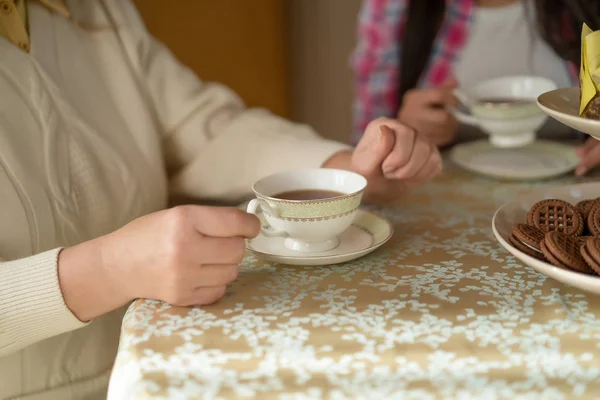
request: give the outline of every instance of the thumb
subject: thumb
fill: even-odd
[[[380,125],[378,129],[374,127],[374,131],[360,142],[353,154],[353,165],[357,172],[365,176],[382,175],[381,167],[383,162],[392,150],[395,144],[395,133],[388,125]]]
[[[444,105],[448,107],[456,107],[460,104],[454,93],[453,90],[459,87],[457,79],[453,75],[443,82],[440,86],[440,88],[446,91],[444,98]]]

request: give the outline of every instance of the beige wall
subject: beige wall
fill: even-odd
[[[291,110],[293,119],[311,124],[322,134],[342,141],[348,141],[351,131],[351,106],[353,94],[352,73],[349,67],[349,58],[355,43],[355,29],[357,14],[362,0],[285,0],[287,7],[287,21],[289,32],[288,44],[291,64]]]

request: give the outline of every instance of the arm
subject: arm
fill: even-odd
[[[62,250],[58,248],[43,253],[9,262],[0,263],[0,356],[16,351],[38,341],[85,326],[85,322],[119,308],[135,298],[147,298],[160,300],[182,306],[211,304],[225,295],[226,287],[237,277],[237,266],[245,255],[245,238],[256,237],[260,228],[260,222],[255,216],[234,208],[187,206],[160,211],[139,218],[112,233]],[[21,251],[30,247],[25,238],[21,238]]]
[[[67,307],[63,299],[59,284],[57,270],[57,262],[60,249],[56,249],[13,261],[0,262],[0,356],[14,352],[31,344],[41,340],[80,328],[86,325],[75,317]]]
[[[359,16],[358,29],[358,42],[353,58],[353,67],[355,71],[354,131],[353,138],[353,143],[358,143],[368,123],[379,117],[395,117],[398,106],[397,92],[399,72],[399,56],[401,38],[400,33],[405,19],[406,0],[365,0]]]
[[[171,190],[176,194],[214,199],[233,199],[247,193],[256,180],[268,174],[290,169],[319,167],[335,153],[349,147],[342,144],[323,139],[307,126],[292,123],[263,110],[246,108],[239,97],[222,85],[202,82],[188,69],[176,60],[169,50],[149,35],[134,7],[126,1],[112,2],[111,13],[115,14],[117,20],[123,19],[127,20],[127,29],[120,32],[130,57],[137,68],[164,133],[163,144],[171,180]]]

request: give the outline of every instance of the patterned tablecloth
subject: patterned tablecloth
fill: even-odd
[[[372,209],[392,221],[397,232],[386,246],[366,257],[338,266],[304,267],[276,265],[247,256],[238,279],[231,287],[225,299],[214,305],[200,308],[177,308],[155,301],[139,300],[132,305],[125,316],[119,353],[112,379],[109,398],[198,399],[255,397],[262,399],[337,399],[530,398],[535,399],[600,398],[600,298],[553,281],[520,263],[499,245],[492,234],[491,221],[494,211],[505,201],[536,186],[575,183],[575,177],[534,184],[501,182],[473,176],[450,166],[442,178],[425,186],[395,206]]]

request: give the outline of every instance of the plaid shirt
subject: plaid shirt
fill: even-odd
[[[367,124],[372,120],[381,116],[392,117],[396,115],[400,102],[397,95],[399,76],[399,59],[401,55],[402,30],[405,24],[408,0],[364,0],[359,17],[358,33],[359,41],[352,60],[356,77],[356,99],[354,105],[354,132],[353,139],[355,143],[359,141]],[[464,45],[468,36],[474,5],[474,0],[447,0],[445,19],[434,42],[428,65],[421,77],[418,87],[435,87],[439,85],[453,74],[453,65]],[[578,82],[578,67],[569,63],[568,67],[573,85]]]

